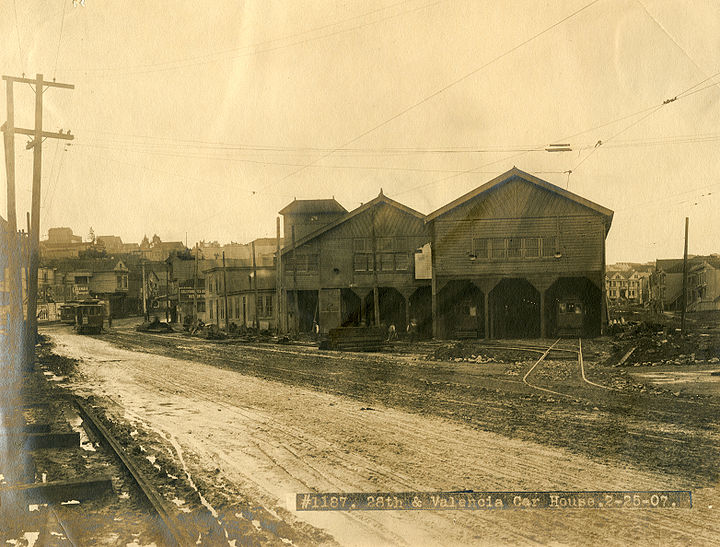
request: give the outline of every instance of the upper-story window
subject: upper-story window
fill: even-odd
[[[554,257],[557,252],[557,236],[540,237],[532,236],[527,237],[487,238],[472,238],[472,256],[478,260],[529,259],[543,257]]]
[[[287,261],[287,268],[291,271],[298,273],[313,273],[318,271],[319,265],[319,255],[315,253],[309,254],[299,254],[294,257],[291,256]]]

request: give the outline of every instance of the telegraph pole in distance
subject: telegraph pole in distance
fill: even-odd
[[[688,238],[689,218],[686,216],[685,223],[684,257],[683,260],[683,276],[682,299],[681,322],[681,335],[685,335],[686,331],[686,320],[687,298],[688,267]]]
[[[23,77],[1,76],[8,84],[8,104],[13,98],[12,87],[14,83],[26,83],[34,87],[35,97],[35,120],[34,129],[28,129],[14,126],[14,110],[12,116],[4,126],[4,131],[9,135],[7,139],[14,140],[15,134],[24,134],[34,138],[26,147],[33,149],[33,179],[32,190],[31,223],[29,238],[29,255],[28,303],[27,307],[28,327],[26,334],[28,345],[28,357],[32,359],[37,333],[37,303],[39,252],[40,214],[41,192],[42,158],[42,147],[43,139],[50,138],[69,140],[75,138],[69,133],[43,131],[42,123],[43,119],[43,95],[46,88],[52,87],[68,89],[73,89],[75,85],[44,81],[42,74],[37,74],[35,80]],[[14,156],[10,160],[14,166]],[[14,183],[12,197],[14,202]],[[11,148],[14,154],[14,143]]]
[[[276,304],[274,308],[274,314],[276,326],[276,332],[279,336],[282,331],[280,324],[281,320],[281,306],[282,284],[282,274],[283,276],[282,267],[281,255],[280,232],[280,217],[276,217]]]
[[[252,256],[253,278],[254,293],[255,303],[254,324],[255,328],[259,330],[258,309],[258,302],[259,298],[258,293],[258,286],[257,273],[256,262],[255,243],[253,240],[251,243]]]
[[[226,264],[225,261],[225,253],[224,250],[222,255],[223,275],[223,290],[225,314],[225,324],[226,332],[229,332],[229,314],[227,294]],[[220,322],[218,317],[218,327]]]
[[[147,311],[147,303],[146,284],[145,267],[145,263],[141,257],[142,275],[142,288],[143,310],[143,316],[145,321],[148,321],[149,319]]]
[[[196,242],[195,253],[194,278],[193,287],[194,291],[193,295],[193,309],[194,315],[193,320],[197,325],[198,317],[197,292],[198,274],[198,260],[199,250]]]

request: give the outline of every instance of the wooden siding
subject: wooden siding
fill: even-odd
[[[471,276],[486,275],[519,276],[538,274],[552,274],[561,275],[570,271],[601,271],[605,238],[605,218],[588,208],[525,181],[516,178],[483,195],[460,206],[433,222],[435,237],[434,247],[436,274],[440,276]],[[535,237],[557,237],[557,249],[562,257],[512,258],[478,258],[472,260],[474,238],[530,238]]]
[[[293,255],[292,251],[283,255],[284,282],[283,287],[288,290],[317,290],[321,288],[371,287],[375,281],[373,272],[355,272],[354,257],[354,239],[359,238],[372,239],[372,219],[375,215],[375,239],[390,238],[396,243],[400,237],[403,246],[392,251],[399,253],[407,253],[408,261],[408,270],[387,272],[378,271],[377,276],[378,286],[401,287],[416,284],[414,277],[414,251],[429,241],[423,220],[384,203],[380,204],[331,229],[297,248],[296,253],[297,257],[309,254],[318,254],[318,270],[309,272],[295,272],[296,284],[293,280],[293,270],[291,266]],[[377,253],[383,252],[377,249]]]
[[[519,178],[514,178],[460,205],[441,217],[442,220],[504,218],[526,218],[552,216],[581,216],[590,215],[605,218],[595,211],[567,198]]]

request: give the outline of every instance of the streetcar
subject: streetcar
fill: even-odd
[[[61,323],[65,324],[74,325],[76,320],[76,312],[77,302],[68,302],[60,306],[60,319]]]
[[[98,334],[101,333],[104,325],[105,310],[105,306],[100,300],[89,299],[77,304],[75,310],[75,329],[79,334],[92,333]]]
[[[583,331],[585,316],[585,307],[583,302],[578,299],[567,299],[557,302],[557,335],[563,337],[578,337],[583,335]]]

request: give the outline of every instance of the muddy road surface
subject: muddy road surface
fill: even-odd
[[[430,363],[406,356],[338,354],[294,347],[249,347],[123,332],[101,337],[78,336],[59,328],[47,330],[58,353],[79,360],[70,389],[117,414],[133,429],[154,432],[155,451],[184,456],[182,465],[220,515],[232,509],[233,495],[264,509],[287,527],[285,533],[269,537],[280,545],[298,536],[296,543],[335,543],[350,545],[568,544],[650,542],[669,544],[708,544],[720,542],[719,500],[715,485],[717,426],[708,407],[714,400],[617,393],[583,384],[571,361],[550,363],[536,379],[559,394],[537,392],[520,380],[532,362],[486,369],[462,363]],[[313,513],[287,510],[286,498],[296,492],[354,492],[464,490],[482,491],[612,490],[693,489],[693,509],[540,510]],[[586,374],[593,374],[593,363],[586,363]]]

